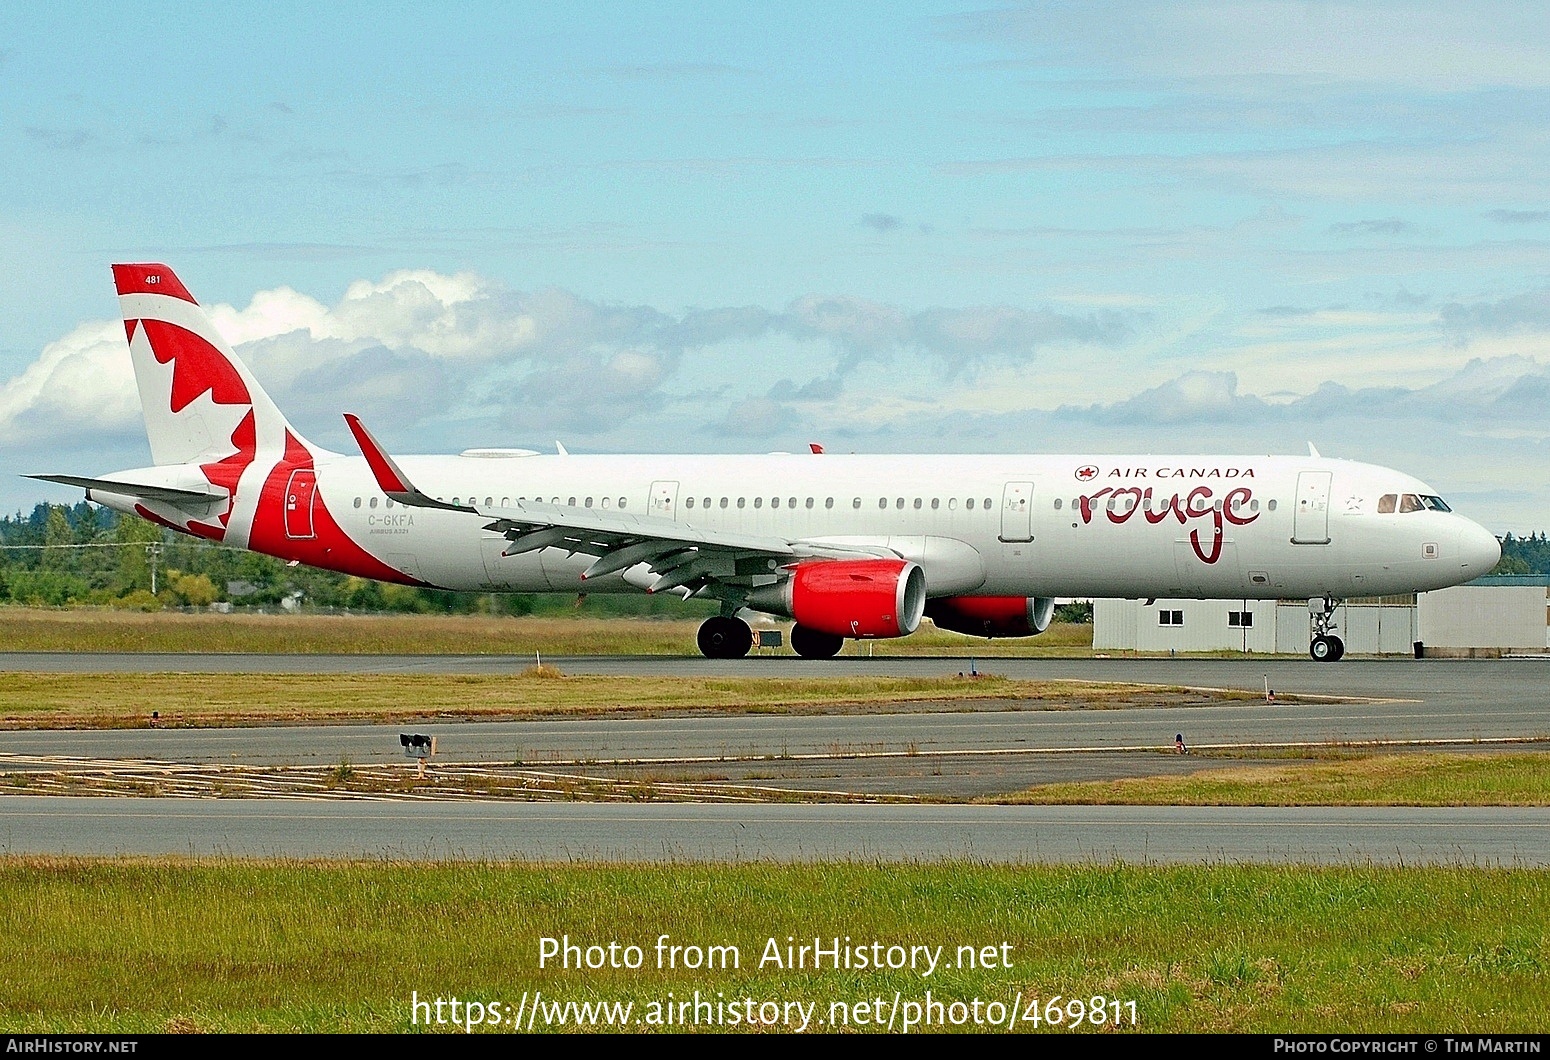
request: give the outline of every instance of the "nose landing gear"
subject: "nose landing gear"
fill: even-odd
[[[1311,658],[1316,661],[1337,661],[1343,657],[1345,650],[1343,640],[1333,632],[1335,628],[1333,620],[1334,612],[1342,601],[1329,597],[1309,599],[1309,609],[1311,617],[1313,634],[1309,651]]]

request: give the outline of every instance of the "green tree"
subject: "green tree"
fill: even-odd
[[[145,545],[161,543],[163,535],[161,528],[150,522],[138,517],[125,517],[120,520],[115,537],[119,544],[117,589],[120,595],[136,589],[150,590],[150,565]]]
[[[69,570],[73,564],[70,546],[75,543],[74,534],[62,506],[50,505],[48,512],[44,536],[44,548],[41,566],[46,570],[60,571]]]

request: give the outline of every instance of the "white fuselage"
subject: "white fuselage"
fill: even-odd
[[[836,541],[887,547],[923,566],[930,596],[1291,598],[1376,596],[1442,588],[1486,574],[1499,557],[1494,536],[1449,510],[1380,511],[1380,497],[1433,492],[1409,475],[1377,466],[1324,458],[1165,456],[866,456],[777,454],[738,456],[472,456],[399,458],[403,470],[438,498],[498,507],[523,499],[660,517],[699,527],[805,541]],[[447,589],[511,591],[639,591],[625,571],[583,583],[579,576],[596,557],[550,548],[510,557],[500,555],[507,541],[478,514],[390,505],[363,459],[318,454],[316,499],[354,543],[408,578]],[[245,545],[241,526],[234,525],[228,543]]]

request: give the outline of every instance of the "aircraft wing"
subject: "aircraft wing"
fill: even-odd
[[[492,520],[483,529],[503,533],[509,542],[503,553],[508,556],[550,547],[597,557],[581,576],[585,580],[645,565],[650,580],[631,580],[651,592],[678,589],[686,595],[717,584],[746,589],[778,580],[780,568],[796,559],[894,556],[894,552],[862,546],[797,542],[777,537],[695,527],[692,523],[604,510],[521,500],[509,507],[448,503],[426,494],[416,487],[355,415],[344,416],[382,491],[402,505],[473,513]]]

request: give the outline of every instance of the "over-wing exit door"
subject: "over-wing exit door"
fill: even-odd
[[[676,481],[657,481],[652,484],[651,493],[650,514],[657,517],[672,519],[676,519],[677,511],[677,495],[680,484]]]

